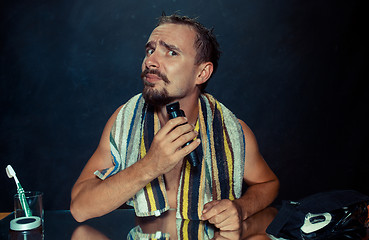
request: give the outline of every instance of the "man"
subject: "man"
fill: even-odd
[[[236,230],[240,228],[240,222],[269,205],[275,198],[278,192],[279,181],[264,160],[259,152],[256,140],[252,132],[244,122],[235,118],[233,114],[209,94],[204,94],[204,88],[217,66],[219,55],[218,43],[211,32],[193,19],[176,15],[162,17],[150,36],[146,45],[146,55],[142,64],[142,77],[144,84],[142,95],[135,96],[113,114],[106,124],[98,147],[86,165],[72,190],[71,213],[77,221],[81,221],[106,214],[126,203],[135,207],[137,216],[159,215],[170,208],[177,209],[177,217],[183,218],[207,220],[222,230]],[[181,108],[187,117],[178,117],[170,120],[165,105],[179,100]],[[186,156],[193,151],[197,151],[200,161],[199,166],[194,167],[189,164]],[[242,195],[242,180],[247,183],[249,189]],[[184,144],[194,139],[188,146]]]

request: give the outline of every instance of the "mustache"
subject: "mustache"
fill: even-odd
[[[147,74],[154,74],[161,78],[165,83],[169,84],[170,82],[166,75],[161,73],[159,70],[155,69],[146,69],[141,73],[141,78],[144,79],[144,76],[145,78]]]

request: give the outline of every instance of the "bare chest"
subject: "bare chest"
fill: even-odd
[[[166,174],[164,176],[166,189],[168,200],[168,201],[170,208],[176,208],[177,206],[177,196],[179,185],[180,178],[182,166],[182,163],[179,163],[176,167]]]

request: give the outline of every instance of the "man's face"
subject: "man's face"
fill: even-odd
[[[189,26],[177,24],[163,24],[154,29],[146,45],[146,55],[142,64],[142,77],[144,84],[143,95],[146,101],[150,104],[158,106],[163,106],[175,100],[181,99],[194,93],[196,86],[196,76],[198,75],[199,67],[195,63],[196,51],[194,47],[194,43],[196,35],[195,31]]]

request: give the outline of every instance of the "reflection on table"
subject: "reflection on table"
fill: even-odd
[[[241,231],[219,231],[207,222],[182,220],[176,219],[174,210],[166,212],[159,217],[152,217],[140,218],[136,217],[133,209],[118,209],[102,217],[91,219],[83,223],[79,223],[74,220],[69,210],[65,211],[45,211],[45,217],[43,235],[35,239],[51,239],[55,240],[76,239],[142,239],[142,238],[149,239],[222,239],[269,239],[265,233],[267,227],[276,215],[277,210],[273,208],[268,208],[263,211],[251,217],[243,222]],[[0,239],[9,239],[10,235],[9,227],[14,215],[12,214],[0,221]],[[15,235],[13,231],[11,235]]]
[[[255,240],[262,239],[269,239],[265,232],[267,227],[277,215],[277,210],[273,208],[268,208],[243,221],[241,231],[219,231],[207,222],[197,221],[186,221],[175,219],[175,211],[169,211],[157,218],[153,217],[141,218],[136,217],[133,209],[118,209],[104,216],[92,219],[82,223],[76,222],[69,211],[46,211],[44,224],[43,235],[35,238],[27,238],[28,240],[35,239],[52,239],[54,240],[77,239],[158,239],[241,239]],[[10,222],[14,217],[13,213],[0,221],[0,239],[11,239],[10,236],[17,235],[13,232],[10,234],[9,228]],[[362,240],[369,240],[369,229],[367,229],[366,237],[360,238]],[[339,238],[342,239],[357,239],[355,238]]]
[[[147,217],[143,218],[135,217],[135,227],[131,229],[127,235],[127,239],[201,239],[205,240],[210,239],[233,239],[231,240],[244,239],[254,240],[261,239],[269,239],[264,231],[271,222],[277,213],[276,209],[270,207],[249,218],[245,221],[243,221],[242,228],[238,231],[220,231],[207,222],[201,221],[193,221],[177,219],[175,210],[170,210],[158,217]],[[109,239],[106,235],[87,224],[84,224],[77,227],[73,233],[72,239]]]

